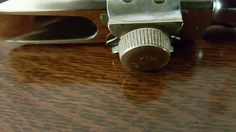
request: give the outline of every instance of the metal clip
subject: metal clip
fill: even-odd
[[[181,13],[180,0],[107,0],[108,23],[108,27],[113,37],[108,41],[112,48],[113,53],[119,53],[120,58],[121,62],[126,68],[130,70],[141,71],[151,71],[160,69],[168,63],[170,59],[170,55],[174,48],[171,45],[170,36],[175,35],[179,32],[183,24],[182,14]],[[119,39],[119,42],[116,40]]]
[[[163,0],[107,0],[107,10],[109,18],[108,26],[112,34],[116,36],[121,36],[121,35],[130,31],[137,28],[150,27],[161,29],[162,31],[166,32],[171,35],[178,33],[182,26],[183,22],[181,11],[180,2],[180,0],[164,0],[165,1],[161,3],[159,2]]]

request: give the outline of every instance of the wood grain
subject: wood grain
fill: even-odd
[[[74,131],[92,131],[97,132],[110,131],[114,132],[122,131],[169,132],[236,132],[236,51],[235,40],[218,42],[209,42],[201,40],[194,43],[190,42],[183,42],[175,45],[175,51],[168,66],[156,73],[131,73],[124,70],[119,61],[117,55],[112,55],[110,49],[103,44],[77,45],[25,45],[0,43],[0,132],[10,132],[59,131],[63,132]]]
[[[211,43],[203,41],[194,43],[184,43],[175,45],[175,52],[169,65],[159,72],[150,74],[132,73],[125,71],[120,64],[117,56],[110,53],[110,49],[104,46],[94,44],[85,46],[79,45],[27,45],[9,44],[1,43],[0,48],[0,132],[23,131],[129,131],[189,131],[200,132],[204,131],[227,132],[232,132],[236,130],[236,65],[235,42],[215,43]]]

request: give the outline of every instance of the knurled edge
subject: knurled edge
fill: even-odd
[[[122,36],[120,41],[119,44],[119,53],[121,58],[127,51],[128,51],[137,47],[144,46],[152,46],[156,47],[161,48],[166,51],[169,52],[171,51],[170,39],[168,35],[165,34],[165,33],[158,29],[152,28],[140,28],[142,29],[137,29],[129,32],[123,36]]]

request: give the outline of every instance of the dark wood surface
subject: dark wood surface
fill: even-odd
[[[24,132],[41,131],[103,131],[144,131],[148,132],[152,131],[169,132],[175,131],[198,132],[236,132],[236,45],[235,41],[223,42],[207,42],[202,40],[195,43],[188,42],[175,45],[175,51],[170,62],[167,67],[156,73],[131,73],[124,70],[120,64],[117,56],[111,54],[110,49],[103,44],[85,45],[24,45],[0,43],[0,132],[20,131]]]

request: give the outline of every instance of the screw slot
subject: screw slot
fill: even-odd
[[[152,0],[157,4],[162,4],[166,2],[168,0]]]
[[[128,3],[132,2],[134,0],[122,0],[123,2]]]

